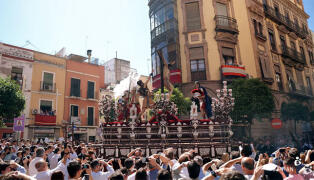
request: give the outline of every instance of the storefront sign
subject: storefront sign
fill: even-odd
[[[22,116],[15,118],[14,117],[14,122],[13,131],[18,131],[23,132],[24,130],[24,125],[25,117],[23,114]]]
[[[44,129],[40,128],[42,129],[36,129],[35,128],[34,133],[43,134],[54,134],[55,133],[54,129],[50,128],[52,129]]]

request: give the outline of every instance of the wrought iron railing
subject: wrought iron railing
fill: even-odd
[[[238,33],[238,28],[236,19],[226,16],[218,15],[217,15],[215,16],[216,26],[216,31],[227,31],[235,33]]]
[[[267,5],[264,5],[264,9],[265,15],[277,23],[281,25],[281,24],[285,26],[288,30],[294,32],[300,37],[304,39],[307,35],[306,31],[304,29],[300,28],[300,26],[294,22],[290,20],[291,19],[283,15],[278,11],[277,11],[273,8]]]
[[[304,54],[302,54],[296,50],[288,47],[286,46],[281,46],[282,52],[282,56],[288,57],[289,58],[297,62],[302,64],[306,64],[306,62]]]
[[[39,83],[41,83],[40,86],[40,90],[42,91],[51,92],[55,92],[56,90],[56,84],[55,83],[51,83],[42,81]]]

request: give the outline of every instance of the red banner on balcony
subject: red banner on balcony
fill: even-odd
[[[170,79],[171,83],[176,84],[176,83],[180,83],[182,82],[181,75],[181,70],[177,69],[175,70],[171,70],[170,73]],[[157,89],[160,88],[160,82],[161,84],[160,80],[161,82],[160,74],[157,75],[152,78],[152,81],[153,89]]]
[[[246,77],[247,75],[245,71],[245,67],[238,66],[232,65],[222,65],[221,68],[223,76],[233,76]]]
[[[48,126],[55,126],[56,124],[56,116],[44,115],[35,115],[35,125]]]

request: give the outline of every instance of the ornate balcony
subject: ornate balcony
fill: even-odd
[[[35,125],[44,126],[55,126],[56,124],[56,116],[50,115],[44,115],[36,114],[35,117]]]
[[[306,64],[305,56],[297,51],[297,50],[284,46],[281,47],[282,51],[282,56],[285,57],[289,58],[296,62],[303,64]]]
[[[216,26],[216,31],[227,32],[234,33],[232,34],[237,34],[239,33],[236,19],[226,16],[218,15],[217,15],[215,16]]]
[[[301,29],[299,25],[293,22],[288,18],[284,16],[279,12],[277,11],[273,8],[267,5],[264,5],[264,10],[266,17],[270,18],[271,19],[280,25],[284,25],[289,31],[293,32],[300,37],[300,38],[305,39],[307,35],[306,31],[303,29]]]

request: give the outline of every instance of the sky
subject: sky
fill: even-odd
[[[33,44],[25,47],[50,54],[54,54],[62,48],[66,46],[66,54],[72,53],[86,56],[86,49],[92,49],[92,56],[98,58],[104,62],[115,57],[117,52],[117,57],[131,61],[131,67],[137,69],[140,74],[149,74],[150,70],[150,49],[150,26],[148,12],[148,0],[0,0],[0,42],[6,43],[18,46],[25,46],[27,40]]]
[[[150,62],[150,26],[148,14],[148,0],[0,0],[0,42],[21,46],[50,54],[54,54],[65,46],[67,54],[73,53],[86,56],[86,50],[91,48],[93,57],[98,58],[103,62],[115,57],[117,51],[117,57],[131,61],[131,67],[137,69],[140,74],[148,75],[151,71]],[[314,30],[314,0],[303,0],[305,10],[310,16],[308,21],[310,29]],[[26,45],[26,41],[30,41],[32,45]]]

